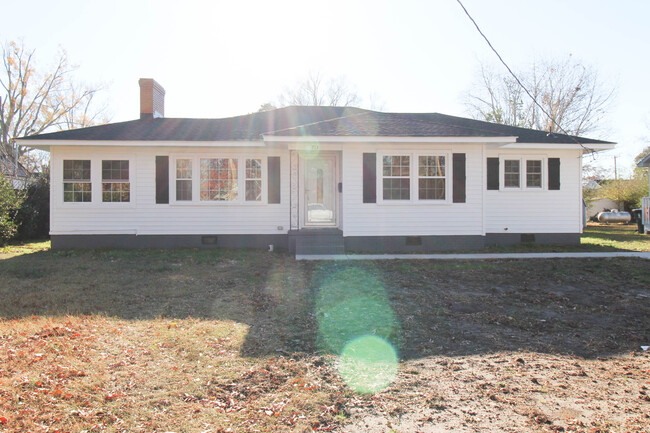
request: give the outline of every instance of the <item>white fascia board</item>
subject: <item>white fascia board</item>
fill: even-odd
[[[584,143],[581,145],[577,143],[510,143],[499,146],[500,148],[517,149],[587,149],[596,151],[607,150],[615,148],[616,144],[592,143]]]
[[[48,150],[53,146],[96,146],[103,147],[112,146],[135,147],[266,147],[266,143],[262,140],[248,141],[179,141],[133,140],[129,141],[115,140],[23,140],[17,139],[16,143],[21,146],[30,147],[43,150]]]
[[[283,143],[287,148],[289,150],[317,150],[317,149],[325,151],[341,151],[345,147],[343,143],[332,143],[310,142],[302,142],[298,143]]]
[[[285,142],[289,143],[310,142],[353,143],[455,143],[497,143],[501,144],[516,143],[517,136],[491,137],[451,137],[447,136],[435,137],[387,136],[284,136],[269,136],[263,135],[264,141],[269,142]]]

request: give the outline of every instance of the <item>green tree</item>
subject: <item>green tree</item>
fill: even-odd
[[[641,207],[641,198],[649,196],[649,169],[636,167],[637,163],[646,156],[650,154],[650,145],[640,153],[635,158],[634,168],[632,176],[628,179],[620,179],[607,182],[599,191],[601,196],[609,198],[613,200],[620,201],[624,203],[625,210],[630,210]]]
[[[48,237],[49,231],[49,215],[50,193],[49,168],[40,174],[36,180],[30,183],[24,193],[24,198],[21,206],[16,215],[15,220],[17,227],[16,237],[20,239],[35,239]]]
[[[15,221],[16,214],[20,208],[22,201],[22,199],[14,189],[11,181],[0,174],[0,246],[3,245],[15,235],[17,229],[17,225]]]

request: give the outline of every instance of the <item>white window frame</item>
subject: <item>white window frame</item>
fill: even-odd
[[[126,208],[135,206],[136,200],[136,162],[134,157],[130,155],[114,154],[105,154],[93,159],[93,163],[95,167],[99,167],[94,171],[97,172],[93,176],[93,189],[97,188],[98,193],[96,198],[93,198],[93,202],[100,208],[109,208],[113,207],[122,208]],[[130,200],[127,202],[103,202],[102,191],[103,193],[103,180],[102,175],[103,161],[106,160],[127,160],[129,163],[129,184]]]
[[[418,201],[431,202],[435,203],[440,202],[448,202],[449,191],[448,187],[449,183],[449,179],[447,174],[449,167],[449,159],[448,155],[444,154],[418,154],[414,163],[414,165],[416,172],[414,175],[416,177],[415,181],[417,186],[417,191],[416,189],[417,196],[415,197]],[[444,179],[445,183],[445,190],[444,199],[422,199],[419,197],[420,193],[419,188],[419,179]],[[419,161],[420,157],[432,157],[444,157],[445,162],[444,167],[445,174],[442,176],[420,176],[419,171],[420,167],[420,163]]]
[[[542,159],[527,158],[523,160],[524,165],[524,169],[521,171],[524,171],[522,178],[523,182],[522,187],[524,187],[528,190],[540,190],[544,188],[544,160]],[[528,162],[537,160],[540,164],[540,170],[539,174],[540,178],[540,184],[538,187],[532,186],[528,186]]]
[[[548,189],[547,184],[547,156],[543,155],[527,155],[515,154],[511,155],[505,154],[501,154],[499,157],[499,191],[544,191]],[[519,187],[505,187],[505,160],[518,160],[520,168],[519,175]],[[541,161],[541,187],[527,187],[527,162],[532,160]]]
[[[93,162],[91,158],[72,158],[63,157],[60,165],[61,173],[61,191],[60,198],[61,202],[67,206],[87,206],[93,203],[95,192],[92,181],[93,179]],[[66,180],[65,175],[65,161],[89,161],[90,165],[89,169],[90,173],[90,178],[87,180]],[[65,183],[80,183],[89,184],[91,189],[90,192],[91,201],[65,201]]]
[[[193,158],[178,158],[173,161],[174,168],[173,169],[173,175],[174,195],[174,200],[181,202],[191,202],[194,198],[194,194],[193,187],[194,181],[193,177],[196,169]],[[190,200],[178,200],[177,195],[177,185],[179,180],[184,181],[190,181],[191,188],[190,192],[192,199]],[[178,166],[177,168],[178,161],[182,161],[180,160],[185,160],[189,161],[190,167],[189,169],[191,174],[190,178],[186,177],[179,178],[177,174]]]
[[[236,157],[225,156],[215,157],[209,157],[201,156],[199,158],[198,173],[199,195],[197,199],[202,202],[237,202],[241,200],[241,160]],[[236,175],[235,179],[226,178],[228,182],[235,181],[231,183],[237,188],[226,191],[230,196],[234,191],[237,196],[233,199],[221,200],[203,199],[202,194],[202,186],[204,179],[202,178],[203,166],[204,161],[216,160],[228,161],[228,166],[219,166],[217,169],[230,175],[232,168],[230,165],[232,163],[236,164]],[[208,190],[208,192],[219,192],[218,188],[217,190]]]
[[[244,171],[244,178],[243,201],[250,203],[261,203],[264,197],[264,177],[263,175],[264,161],[262,157],[247,157],[243,159]],[[252,181],[257,181],[260,180],[260,200],[247,200],[247,192],[246,188],[247,182]],[[250,178],[246,176],[247,164],[249,160],[260,160],[260,170],[259,177],[250,177]]]
[[[386,152],[381,155],[378,162],[378,168],[379,174],[378,178],[381,178],[379,184],[379,189],[382,201],[389,203],[401,203],[410,202],[413,198],[413,156],[412,154],[397,152]],[[384,199],[384,180],[391,179],[406,179],[409,181],[409,199]],[[390,175],[386,176],[382,173],[384,169],[383,162],[384,157],[409,157],[409,172],[408,176],[401,175],[397,176]]]
[[[505,156],[502,161],[502,165],[501,170],[502,171],[501,180],[502,180],[501,185],[503,190],[518,190],[522,189],[522,157],[514,157],[510,158]],[[514,186],[506,185],[506,169],[506,163],[510,161],[517,161],[519,169],[517,174],[518,180],[518,185]]]
[[[57,170],[56,177],[54,171],[52,175],[52,182],[58,182],[62,191],[55,200],[61,208],[90,208],[97,209],[126,208],[135,207],[137,199],[136,158],[133,154],[112,153],[114,152],[91,156],[66,152],[65,154],[57,157],[57,160],[52,163],[53,170]],[[63,195],[63,178],[64,160],[91,160],[91,202],[65,202]],[[103,202],[102,197],[102,160],[129,160],[130,202]]]
[[[384,150],[377,152],[376,169],[377,174],[376,178],[377,204],[399,205],[442,205],[451,204],[452,200],[452,181],[453,177],[451,159],[451,150],[442,149],[440,150]],[[407,200],[398,200],[384,199],[383,193],[383,156],[410,156],[410,198]],[[419,199],[419,156],[444,156],[445,160],[445,199]],[[385,178],[392,178],[389,175]]]
[[[131,185],[132,174],[131,167],[132,161],[127,158],[121,158],[117,157],[115,158],[102,158],[100,162],[100,174],[101,180],[99,192],[100,192],[101,196],[100,200],[102,204],[122,204],[131,203],[133,193]],[[128,180],[118,179],[113,179],[105,180],[103,177],[103,167],[105,161],[127,161],[128,165]],[[116,184],[120,184],[129,183],[129,201],[104,201],[103,196],[104,192],[103,187],[105,183]]]
[[[256,155],[234,152],[223,152],[225,153],[170,154],[169,172],[170,186],[170,205],[187,206],[251,206],[266,205],[268,202],[268,195],[267,186],[268,178],[267,155]],[[200,200],[200,159],[215,159],[217,158],[230,159],[236,159],[238,166],[237,176],[238,196],[237,200],[228,201],[210,200]],[[245,169],[246,159],[257,159],[261,160],[262,168],[262,176],[261,181],[262,195],[262,201],[245,201],[245,184],[246,180],[245,175]],[[178,159],[188,159],[192,161],[192,200],[176,200],[176,164]]]

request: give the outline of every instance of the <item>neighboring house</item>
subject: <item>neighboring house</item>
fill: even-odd
[[[18,163],[12,158],[7,157],[4,155],[0,154],[0,173],[7,179],[11,180],[14,189],[22,189],[27,186],[29,179],[29,174],[22,164]]]
[[[589,179],[583,186],[583,193],[587,196],[592,198],[586,200],[586,213],[585,215],[587,220],[591,220],[601,212],[612,209],[623,210],[624,204],[623,202],[617,201],[603,196],[599,196],[602,185],[607,183],[609,181],[602,179],[598,180],[594,179]]]
[[[650,233],[650,197],[642,197],[642,222],[645,228],[645,233],[648,234]],[[649,172],[649,192],[650,190],[650,155],[646,155],[637,165],[637,167],[642,168],[648,168]]]
[[[440,114],[385,113],[346,107],[289,107],[224,119],[164,118],[164,89],[151,79],[140,79],[142,117],[138,120],[26,137],[19,144],[51,151],[51,235],[53,248],[84,247],[282,247],[298,253],[385,252],[413,252],[478,249],[487,245],[525,242],[577,244],[582,228],[581,157],[586,148],[594,151],[614,148],[613,143],[507,126]]]

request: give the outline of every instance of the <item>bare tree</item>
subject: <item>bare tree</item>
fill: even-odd
[[[29,150],[15,145],[14,138],[41,133],[50,129],[67,129],[92,125],[105,114],[106,107],[96,107],[95,98],[102,87],[89,87],[75,83],[72,75],[76,67],[69,64],[65,51],[61,52],[54,66],[49,70],[37,70],[34,60],[34,50],[27,50],[24,45],[12,41],[2,46],[2,65],[3,69],[0,81],[0,154],[7,158],[23,157]]]
[[[299,81],[295,87],[286,89],[278,98],[280,106],[297,105],[330,106],[355,106],[361,104],[361,99],[356,92],[348,83],[345,77],[341,76],[333,78],[325,78],[322,74],[318,73],[310,72],[303,80]]]
[[[498,73],[482,64],[474,88],[467,94],[467,109],[474,118],[510,125],[531,128],[553,132],[566,132],[573,135],[582,135],[602,132],[604,120],[614,95],[614,88],[606,85],[600,81],[596,72],[593,68],[586,66],[570,57],[556,62],[547,60],[533,63],[530,69],[516,74],[537,101],[552,118],[547,117],[525,92],[512,76],[505,73]]]
[[[97,102],[97,94],[106,88],[103,86],[95,86],[87,95],[87,97],[74,106],[69,109],[64,115],[61,123],[56,127],[59,129],[72,129],[83,128],[95,125],[108,123],[110,119],[108,115],[108,105],[105,101],[100,103]],[[76,89],[80,85],[70,82],[71,94],[82,94],[84,90]]]

